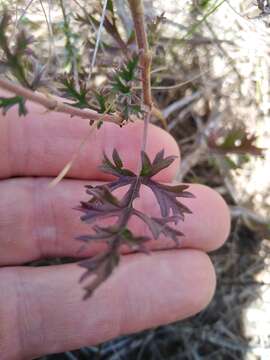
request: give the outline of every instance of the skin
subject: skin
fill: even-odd
[[[104,124],[98,132],[92,132],[65,180],[52,188],[48,187],[49,182],[59,173],[77,150],[89,131],[88,121],[46,111],[34,104],[28,104],[29,114],[24,118],[19,118],[14,108],[5,116],[0,115],[0,300],[0,352],[2,360],[27,360],[46,354],[65,351],[96,344],[115,337],[183,319],[197,313],[207,306],[213,296],[215,287],[215,273],[207,252],[217,249],[224,243],[230,231],[230,219],[228,209],[223,199],[210,188],[200,185],[191,185],[189,190],[195,194],[196,199],[182,199],[194,213],[178,226],[184,234],[181,249],[176,249],[171,240],[164,237],[156,241],[150,241],[148,247],[154,251],[148,256],[122,249],[123,255],[120,265],[109,279],[86,301],[82,301],[83,289],[77,281],[84,270],[76,264],[71,264],[36,268],[23,266],[26,262],[43,258],[69,256],[80,259],[94,255],[103,249],[102,245],[94,244],[79,252],[81,245],[74,237],[88,232],[88,226],[81,223],[78,212],[73,209],[82,200],[87,199],[83,185],[109,180],[108,176],[98,170],[104,150],[109,156],[115,147],[122,157],[126,167],[136,171],[142,136],[142,124],[138,122],[119,129],[116,125]],[[172,137],[157,127],[150,126],[147,149],[150,159],[163,147],[166,155],[176,155],[180,158],[178,147]],[[157,215],[158,209],[150,193],[146,191],[135,206]],[[179,160],[158,175],[158,180],[168,183],[172,181],[179,164]],[[140,223],[133,221],[130,227],[140,235],[147,229]]]

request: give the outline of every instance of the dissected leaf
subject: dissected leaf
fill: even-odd
[[[112,85],[114,90],[114,91],[119,92],[126,96],[130,94],[131,94],[131,82],[135,80],[136,80],[138,63],[139,59],[138,55],[136,55],[125,64],[123,66],[119,71],[117,71],[114,77]]]
[[[140,174],[140,176],[150,176],[151,172],[151,167],[152,165],[150,160],[145,152],[142,152],[141,154],[142,162],[142,166]]]
[[[60,5],[62,12],[63,18],[62,27],[61,27],[63,32],[65,36],[65,67],[71,74],[75,67],[78,67],[80,59],[80,56],[78,50],[76,46],[76,42],[78,38],[78,34],[73,31],[70,25],[70,17],[67,13],[64,4],[63,0],[60,0]]]
[[[177,224],[180,218],[180,217],[176,216],[164,217],[162,218],[150,217],[137,210],[134,210],[134,215],[135,215],[139,218],[147,225],[151,232],[154,239],[157,240],[161,234],[163,234],[168,237],[170,237],[175,241],[178,246],[179,244],[179,237],[184,235],[183,234],[183,233],[167,224],[172,223]]]
[[[79,84],[81,85],[79,89],[76,88],[75,82],[73,78],[71,77],[65,77],[62,81],[62,85],[63,85],[60,90],[63,92],[64,96],[76,101],[75,103],[69,105],[80,108],[88,108],[90,107],[87,100],[87,90],[85,86],[86,85]]]
[[[96,288],[106,280],[112,273],[115,268],[118,264],[120,259],[120,255],[117,251],[109,250],[104,253],[96,256],[90,259],[84,260],[79,263],[80,266],[86,269],[86,271],[81,277],[80,282],[84,281],[88,276],[92,275],[94,276],[94,280],[90,282],[87,286],[84,287],[85,293],[84,299],[88,299],[92,294]]]
[[[194,197],[192,193],[184,191],[189,187],[185,185],[179,186],[167,186],[159,183],[152,180],[142,182],[151,189],[155,196],[159,205],[162,217],[166,217],[169,216],[171,212],[175,216],[179,216],[183,221],[185,213],[189,214],[192,213],[187,206],[186,206],[179,201],[178,198],[192,198]]]
[[[257,136],[253,134],[249,134],[245,129],[241,128],[235,128],[226,132],[223,130],[218,130],[210,135],[208,139],[208,144],[209,148],[219,153],[224,154],[228,154],[232,153],[239,154],[249,154],[257,156],[262,156],[264,149],[257,147],[255,143],[257,139]]]
[[[151,165],[151,163],[144,151],[141,155],[142,159],[142,165],[141,176],[149,176],[151,177],[155,175],[172,164],[172,163],[177,157],[175,156],[171,156],[164,158],[164,150],[161,150],[156,156]]]
[[[7,12],[8,11],[4,11],[0,22],[0,45],[1,47],[4,51],[5,52],[9,53],[8,41],[7,40],[6,33],[8,25],[10,20],[10,17]]]
[[[114,106],[114,102],[115,100],[111,93],[107,93],[100,91],[94,91],[94,95],[98,105],[97,111],[100,113],[108,113],[115,112]]]
[[[135,55],[131,60],[130,59],[127,63],[118,73],[118,76],[124,80],[128,82],[128,81],[132,81],[135,80],[137,67],[138,66],[139,56]]]
[[[116,149],[114,149],[115,156],[113,156],[118,158],[118,160],[116,163],[114,158],[114,164],[110,161],[108,157],[104,153],[104,157],[102,166],[100,166],[100,170],[101,170],[106,173],[116,176],[122,176],[135,177],[136,175],[131,171],[125,168],[123,168],[123,163]]]
[[[4,55],[4,59],[1,59],[2,64],[5,64],[8,69],[17,80],[24,86],[32,89],[30,84],[27,78],[26,71],[26,64],[28,59],[31,52],[29,46],[32,42],[34,38],[27,36],[24,30],[20,30],[16,36],[15,41],[15,47],[11,48],[7,35],[7,29],[10,21],[10,17],[5,10],[0,21],[0,47],[3,51]],[[21,112],[23,109],[21,106]]]
[[[114,149],[113,152],[113,160],[116,166],[116,167],[121,169],[123,167],[123,163],[116,149]]]
[[[85,274],[83,275],[82,280],[86,279],[89,275],[95,276],[86,287],[86,297],[90,296],[93,292],[101,283],[107,279],[119,262],[120,256],[120,247],[125,244],[129,246],[131,249],[148,253],[145,243],[150,240],[150,237],[142,235],[134,235],[128,226],[130,219],[135,216],[142,220],[149,228],[153,239],[158,239],[161,234],[172,239],[179,246],[179,238],[184,235],[180,230],[172,226],[172,224],[177,225],[180,220],[184,221],[184,216],[191,213],[188,207],[180,202],[178,198],[190,198],[194,197],[191,193],[187,191],[188,185],[175,185],[173,186],[161,184],[151,178],[174,162],[175,156],[164,157],[164,149],[157,154],[152,162],[144,151],[141,153],[142,167],[139,177],[128,169],[124,168],[124,164],[118,152],[114,148],[111,161],[104,153],[104,159],[101,169],[105,172],[117,178],[106,185],[99,185],[95,186],[87,185],[86,190],[91,197],[88,202],[81,202],[81,205],[78,209],[83,212],[81,220],[86,223],[91,224],[99,222],[92,227],[92,233],[78,237],[77,239],[85,243],[90,243],[94,241],[106,243],[108,247],[107,251],[103,254],[98,255],[92,259],[83,261],[81,265],[87,269]],[[152,217],[134,208],[134,200],[140,196],[140,189],[142,185],[149,187],[155,196],[159,205],[161,213],[161,217]],[[126,187],[127,189],[120,199],[113,194],[116,189]],[[114,223],[106,226],[99,223],[108,218],[116,219]]]
[[[81,220],[90,224],[94,222],[98,219],[103,219],[111,217],[120,217],[123,209],[121,202],[114,196],[107,186],[103,185],[105,186],[93,187],[88,186],[87,193],[92,196],[91,200],[87,202],[81,202],[81,206],[77,208],[79,210],[85,214],[81,216]]]
[[[2,108],[3,114],[6,114],[7,111],[14,106],[18,105],[18,112],[19,116],[24,116],[27,114],[27,110],[25,106],[25,100],[23,97],[19,96],[16,96],[8,98],[4,97],[0,97],[0,108]]]

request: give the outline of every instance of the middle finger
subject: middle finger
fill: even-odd
[[[74,238],[80,235],[88,234],[91,227],[80,220],[80,213],[74,210],[81,200],[86,200],[90,198],[85,192],[84,186],[87,182],[79,180],[62,180],[55,188],[48,188],[51,178],[15,178],[1,181],[0,192],[1,201],[0,206],[0,265],[15,265],[42,258],[51,257],[72,257],[79,258],[92,256],[102,249],[104,245],[99,243],[93,243],[82,252],[80,250],[82,243]],[[194,199],[184,198],[180,199],[193,213],[187,215],[184,221],[178,224],[179,228],[185,235],[180,239],[182,247],[186,247],[206,251],[214,250],[224,242],[229,233],[230,223],[228,207],[218,193],[205,186],[192,184],[189,190],[195,195]],[[135,207],[142,209],[142,211],[153,216],[159,216],[159,208],[152,194],[143,188],[143,192]],[[148,248],[156,250],[175,247],[175,243],[171,239],[161,236],[158,240],[152,240],[147,244]],[[145,225],[140,221],[133,218],[130,223],[130,228],[137,234],[148,233]],[[122,248],[123,252],[131,251],[126,248]]]

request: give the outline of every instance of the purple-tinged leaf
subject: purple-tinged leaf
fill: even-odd
[[[98,201],[102,203],[108,203],[113,205],[117,207],[120,207],[120,203],[117,197],[114,196],[110,190],[106,185],[101,185],[103,186],[95,187],[88,187],[88,194],[92,195],[93,197],[91,201],[91,202],[96,201]]]
[[[80,282],[84,281],[88,277],[93,274],[95,278],[87,285],[84,288],[86,292],[84,298],[84,299],[88,299],[93,293],[96,289],[98,287],[110,276],[115,268],[118,264],[120,259],[120,254],[115,250],[108,250],[104,253],[96,256],[90,259],[84,260],[79,263],[80,266],[86,269],[86,270],[80,278]]]
[[[157,240],[162,233],[166,236],[172,238],[179,246],[179,241],[178,237],[183,236],[183,233],[167,224],[172,223],[177,224],[180,218],[176,216],[166,217],[162,218],[150,217],[137,210],[134,209],[134,210],[133,214],[139,218],[147,225],[150,230],[152,234],[154,239]]]
[[[181,194],[181,197],[190,198],[194,198],[194,195],[191,193],[183,190],[185,190],[189,188],[189,185],[182,185],[184,184],[176,185],[168,185],[160,184],[159,182],[159,185],[162,189],[166,191],[171,192],[178,194]]]
[[[92,198],[87,202],[81,202],[81,206],[76,209],[84,213],[82,217],[81,215],[81,220],[86,222],[90,224],[100,219],[104,219],[110,217],[120,217],[123,210],[119,201],[119,200],[112,195],[106,187],[103,193],[104,188],[94,189],[94,187],[91,191]],[[87,190],[90,191],[90,189]]]
[[[155,165],[159,163],[159,162],[163,160],[165,152],[163,148],[162,150],[159,151],[156,155],[153,161],[153,165]]]
[[[175,185],[171,186],[161,184],[151,179],[156,174],[170,165],[174,161],[175,156],[164,157],[164,150],[160,151],[151,162],[148,156],[145,152],[141,152],[142,168],[141,172],[138,177],[130,170],[123,168],[123,163],[117,151],[113,150],[112,161],[105,155],[102,167],[103,171],[117,177],[117,179],[105,185],[99,185],[95,186],[87,185],[86,190],[91,197],[89,201],[85,202],[81,202],[81,206],[77,208],[85,214],[80,218],[85,222],[91,224],[97,221],[102,221],[107,218],[117,217],[116,222],[112,225],[106,226],[96,225],[92,227],[92,233],[78,237],[77,239],[86,243],[90,243],[93,241],[105,242],[108,247],[105,253],[98,255],[91,259],[81,262],[81,266],[85,267],[86,271],[81,278],[82,281],[92,274],[94,276],[91,282],[85,287],[86,293],[85,298],[89,297],[100,284],[107,279],[119,262],[121,245],[127,245],[133,250],[150,253],[145,244],[151,238],[143,235],[134,235],[128,227],[129,220],[135,215],[147,225],[154,239],[158,239],[161,234],[172,239],[179,246],[179,238],[184,234],[170,224],[178,225],[179,220],[184,220],[184,215],[191,212],[188,207],[181,203],[178,198],[190,198],[195,197],[187,190],[189,186],[185,185]],[[162,217],[151,217],[134,208],[134,200],[140,196],[140,191],[142,184],[151,189],[158,202]],[[116,189],[128,186],[128,188],[121,198],[116,197],[113,193]]]
[[[99,241],[105,241],[112,237],[112,235],[111,234],[99,233],[95,232],[97,233],[90,235],[84,235],[76,237],[76,241],[77,240],[84,242]]]
[[[83,208],[80,210],[85,212],[85,214],[81,216],[81,219],[82,221],[88,223],[86,224],[91,224],[96,221],[101,219],[103,220],[107,218],[118,217],[118,219],[121,215],[121,209],[118,208],[118,209],[111,208],[111,209],[101,207],[95,209]]]
[[[193,212],[189,208],[176,199],[180,197],[187,198],[187,197],[191,198],[195,196],[189,192],[183,190],[187,189],[188,186],[184,185],[175,186],[171,186],[160,184],[152,180],[148,180],[143,182],[143,184],[150,188],[155,196],[159,204],[162,217],[168,217],[171,213],[175,216],[179,216],[184,221],[184,213],[190,214]]]
[[[179,238],[179,237],[184,235],[182,232],[168,225],[168,222],[171,222],[175,220],[170,220],[171,217],[168,218],[152,218],[152,221],[154,221],[159,232],[159,236],[161,234],[163,234],[168,237],[172,238],[178,246],[180,245]]]
[[[148,252],[144,245],[146,242],[150,240],[150,238],[146,236],[136,236],[127,228],[123,228],[120,233],[119,235],[121,238],[121,243],[124,244],[128,245],[132,251],[133,250],[142,251],[147,253]]]

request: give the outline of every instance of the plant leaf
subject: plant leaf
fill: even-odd
[[[13,97],[8,98],[4,97],[0,97],[0,109],[1,107],[4,115],[5,115],[7,111],[11,108],[16,105],[18,105],[18,110],[19,116],[24,116],[27,114],[27,110],[25,106],[25,101],[23,97],[19,96],[15,96]]]
[[[80,89],[76,90],[75,82],[73,78],[69,76],[62,79],[62,86],[60,89],[64,96],[76,101],[75,103],[71,104],[69,102],[69,105],[80,108],[90,108],[90,107],[87,100],[87,90],[85,86],[81,84],[81,85]]]
[[[178,246],[179,244],[179,237],[184,235],[183,234],[183,233],[176,229],[168,225],[168,224],[174,222],[176,225],[181,218],[177,216],[166,217],[162,218],[150,217],[137,210],[134,210],[134,215],[135,215],[143,221],[147,225],[151,232],[154,239],[157,240],[162,233],[166,236],[173,239],[176,243]]]
[[[145,152],[142,152],[141,155],[142,161],[142,165],[141,176],[149,176],[151,177],[155,175],[172,164],[173,162],[177,157],[175,156],[164,157],[164,150],[161,150],[156,156],[152,164]]]
[[[256,156],[262,156],[264,149],[257,147],[255,143],[258,137],[254,134],[249,134],[244,128],[237,127],[226,132],[222,129],[217,130],[208,137],[208,144],[209,148],[219,153],[224,154],[228,154],[232,153],[239,154],[250,154]]]
[[[116,167],[121,169],[123,167],[123,163],[116,149],[114,149],[113,152],[113,159],[116,166]]]
[[[120,255],[115,251],[109,251],[109,250],[104,253],[96,256],[90,259],[84,260],[79,263],[80,266],[86,269],[85,273],[80,277],[80,282],[84,281],[87,277],[93,274],[95,279],[89,283],[84,287],[85,291],[84,300],[88,299],[93,293],[95,289],[101,285],[112,273],[115,268],[118,264],[120,260]]]
[[[89,201],[81,203],[80,207],[77,209],[83,212],[82,221],[86,223],[91,224],[102,221],[107,218],[116,218],[115,222],[108,225],[95,224],[92,228],[92,233],[79,236],[77,239],[85,243],[90,243],[94,241],[105,242],[108,248],[105,253],[98,255],[92,259],[86,260],[80,264],[87,269],[81,279],[82,281],[91,275],[95,276],[92,280],[86,287],[86,298],[90,296],[93,292],[101,283],[107,279],[119,262],[120,256],[120,247],[125,244],[133,250],[141,251],[145,253],[149,253],[145,245],[146,242],[150,240],[150,236],[140,235],[134,235],[128,225],[130,219],[135,216],[142,220],[148,227],[154,239],[158,239],[161,234],[170,238],[179,246],[179,238],[184,235],[180,230],[172,226],[178,224],[180,220],[184,220],[184,216],[191,213],[189,208],[179,201],[179,198],[190,198],[194,197],[188,190],[188,185],[175,185],[173,186],[161,184],[153,180],[152,177],[172,163],[175,158],[174,156],[164,157],[164,149],[157,154],[152,163],[145,151],[141,153],[142,167],[139,177],[128,169],[124,168],[123,162],[118,152],[114,148],[111,161],[104,153],[104,159],[101,169],[105,172],[111,174],[117,179],[105,185],[99,185],[95,186],[87,185],[86,190],[91,197]],[[134,206],[134,200],[140,196],[140,189],[142,185],[149,187],[155,195],[161,211],[161,217],[152,217],[138,210]],[[121,198],[115,196],[113,193],[116,189],[128,186],[128,188]]]
[[[173,186],[164,185],[156,182],[152,180],[148,180],[143,182],[143,184],[149,187],[152,191],[156,198],[159,205],[162,217],[168,217],[172,213],[173,216],[179,216],[184,221],[184,214],[190,214],[192,213],[190,209],[178,200],[179,197],[186,198],[193,198],[194,196],[191,192],[184,191],[189,187],[185,185]]]

